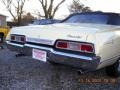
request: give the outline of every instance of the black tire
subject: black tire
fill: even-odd
[[[106,74],[111,77],[116,77],[114,78],[119,77],[119,69],[118,71],[119,65],[119,61],[117,60],[114,64],[109,66],[105,68],[106,70]]]
[[[4,40],[4,35],[0,34],[0,40],[1,38],[0,42],[3,42]]]

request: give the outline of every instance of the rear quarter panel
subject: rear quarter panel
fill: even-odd
[[[101,57],[100,63],[98,67],[99,68],[97,69],[102,68],[106,66],[113,65],[111,64],[115,63],[116,59],[117,61],[120,56],[120,29],[115,30],[115,29],[113,30],[106,30],[96,33],[96,48],[95,46],[96,51],[96,55]]]

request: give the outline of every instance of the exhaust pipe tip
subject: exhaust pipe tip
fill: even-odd
[[[77,70],[77,73],[80,75],[84,73],[83,70]]]

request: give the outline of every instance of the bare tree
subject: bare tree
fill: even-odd
[[[21,25],[27,25],[31,23],[33,23],[34,20],[37,19],[37,18],[33,16],[29,11],[28,13],[27,13],[22,16],[22,18],[21,22],[22,20]]]
[[[70,12],[70,13],[74,13],[83,12],[89,12],[93,11],[89,8],[91,7],[88,7],[81,3],[80,0],[73,0],[73,1],[71,5],[70,4],[68,8]]]
[[[53,19],[61,4],[62,4],[66,1],[65,0],[61,0],[54,8],[54,0],[39,0],[40,3],[43,9],[44,13],[44,15],[41,15],[39,12],[39,16],[43,17],[47,19],[50,18],[48,19]],[[60,0],[58,0],[58,1],[59,1]]]
[[[13,20],[17,22],[19,26],[21,24],[21,20],[23,12],[23,8],[26,0],[2,0],[2,2],[5,6],[6,8],[13,18]]]

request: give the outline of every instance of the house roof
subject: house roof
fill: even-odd
[[[7,17],[6,15],[0,14],[0,16]]]

